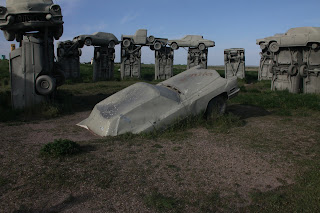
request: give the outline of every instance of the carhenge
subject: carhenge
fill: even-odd
[[[96,105],[88,118],[77,124],[79,126],[87,129],[100,136],[115,136],[126,133],[131,133],[135,134],[165,129],[178,119],[182,119],[188,116],[196,115],[204,111],[208,117],[213,110],[218,110],[218,113],[224,113],[226,106],[226,100],[236,95],[240,90],[237,83],[237,77],[233,77],[228,79],[222,78],[215,70],[203,69],[197,66],[179,74],[171,78],[156,85],[141,82],[132,85],[116,93],[102,101]]]

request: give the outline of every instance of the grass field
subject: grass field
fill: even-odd
[[[154,84],[160,81],[153,81],[154,65],[142,65],[142,79],[130,79],[120,82],[120,73],[115,71],[115,80],[91,83],[92,69],[91,65],[81,65],[81,79],[70,81],[58,88],[56,101],[50,104],[46,104],[23,110],[11,110],[9,75],[7,61],[0,61],[0,126],[1,130],[0,147],[0,208],[4,212],[239,212],[319,212],[320,205],[320,94],[291,94],[285,91],[271,92],[269,81],[257,81],[257,68],[250,68],[245,80],[239,80],[241,94],[229,101],[226,115],[214,121],[206,121],[200,115],[177,123],[163,132],[137,135],[128,134],[116,137],[100,138],[74,125],[87,116],[95,104],[114,93],[138,81],[143,81]],[[174,74],[184,71],[186,66],[178,65],[174,67]],[[208,67],[215,68],[222,76],[224,67]],[[76,154],[68,154],[70,150],[77,150]],[[117,64],[115,70],[120,69]]]

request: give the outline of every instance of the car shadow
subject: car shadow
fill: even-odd
[[[272,114],[266,110],[262,108],[257,106],[250,105],[234,104],[236,105],[231,105],[227,107],[227,113],[231,113],[235,115],[240,117],[240,119],[245,119],[253,117],[259,117],[264,116]]]

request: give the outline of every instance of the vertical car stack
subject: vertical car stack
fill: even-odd
[[[66,79],[75,79],[80,77],[80,56],[82,55],[82,51],[79,47],[79,43],[68,40],[66,41],[57,43],[57,56],[58,66],[60,66],[61,70],[63,70]]]
[[[260,45],[261,51],[261,60],[259,72],[259,80],[266,80],[269,78],[266,70],[272,74],[271,90],[287,90],[292,93],[304,92],[305,93],[320,93],[320,82],[319,78],[320,58],[320,51],[319,47],[320,41],[320,28],[314,27],[300,27],[298,28],[293,28],[282,34],[277,34],[273,36],[257,40],[257,44]]]
[[[63,25],[61,9],[59,5],[53,4],[52,0],[42,1],[35,1],[30,0],[19,3],[12,1],[6,1],[6,7],[0,6],[0,28],[3,32],[6,40],[11,41],[15,40],[20,43],[20,47],[11,51],[9,61],[10,67],[12,104],[13,108],[24,108],[33,106],[42,102],[48,99],[52,99],[57,87],[63,84],[64,80],[64,74],[54,60],[54,39],[58,40],[63,35]]]
[[[225,49],[224,52],[225,72],[225,78],[236,76],[241,79],[244,79],[245,77],[245,50],[242,48],[232,48],[230,49]]]

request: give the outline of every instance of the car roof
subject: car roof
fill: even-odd
[[[292,28],[288,30],[286,34],[288,35],[301,34],[319,34],[320,36],[320,27],[299,27],[297,28]]]
[[[206,87],[210,84],[217,79],[221,77],[217,71],[209,69],[200,69],[199,66],[198,66],[185,71],[184,72],[169,79],[158,84],[159,85],[163,85],[176,90],[187,97],[189,97],[205,88]]]

